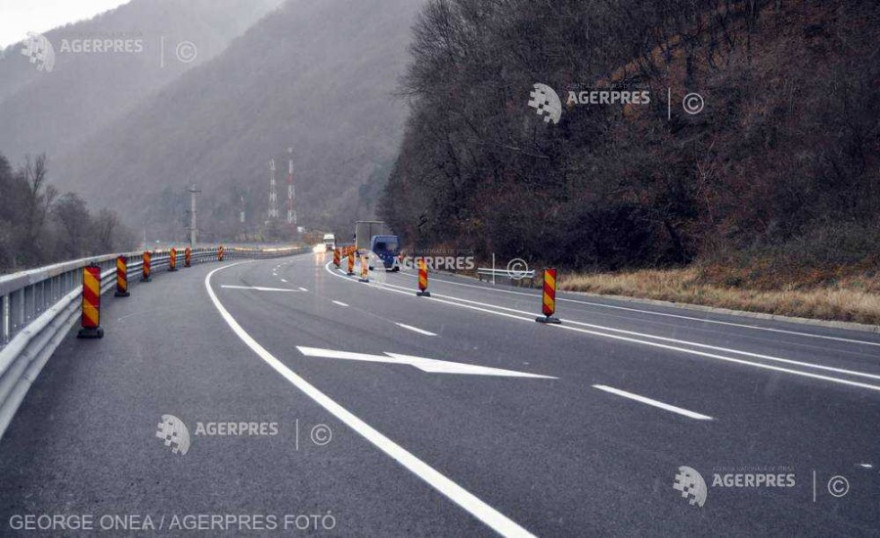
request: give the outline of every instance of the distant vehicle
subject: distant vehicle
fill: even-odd
[[[400,253],[399,238],[395,235],[374,235],[371,239],[371,246],[370,250],[374,253],[381,259],[386,270],[399,271],[399,265],[395,264],[395,260]]]
[[[380,235],[388,233],[388,229],[384,222],[380,221],[357,221],[355,232],[355,244],[358,251],[361,255],[365,254],[373,248],[371,243],[373,236]]]
[[[336,240],[335,235],[331,233],[328,233],[323,235],[323,243],[325,246],[326,251],[331,251],[336,248]]]

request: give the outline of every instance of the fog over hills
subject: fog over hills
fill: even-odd
[[[319,2],[291,0],[252,27],[215,59],[192,69],[68,155],[54,161],[54,168],[65,175],[64,188],[89,192],[90,204],[114,207],[137,232],[146,227],[149,235],[183,234],[185,187],[194,182],[203,190],[199,210],[205,237],[234,235],[246,227],[259,227],[266,217],[270,157],[278,160],[279,207],[283,216],[288,147],[293,147],[299,223],[308,226],[334,226],[369,214],[394,161],[408,107],[394,94],[409,57],[410,28],[422,2],[410,0],[327,0]],[[243,203],[247,218],[245,227],[238,222]]]
[[[54,49],[55,63],[51,71],[39,71],[22,52],[23,43],[11,45],[0,52],[0,151],[14,163],[22,162],[25,154],[48,153],[54,182],[63,183],[64,171],[55,165],[62,154],[70,151],[144,99],[188,70],[209,60],[223,50],[233,38],[241,34],[258,19],[279,5],[282,0],[133,0],[128,3],[88,20],[64,26],[44,34]],[[118,41],[122,46],[108,51],[103,46],[104,40]],[[191,42],[195,48],[185,48],[184,42]],[[95,51],[95,40],[102,43]]]

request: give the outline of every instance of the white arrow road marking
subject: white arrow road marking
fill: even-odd
[[[400,323],[395,322],[395,324],[402,328],[424,335],[429,336],[437,336],[437,334],[428,331],[412,326]]]
[[[513,538],[534,538],[534,535],[411,453],[350,412],[317,388],[291,370],[250,336],[223,306],[211,286],[211,277],[216,273],[244,262],[239,262],[214,269],[205,278],[206,290],[215,307],[232,331],[253,351],[272,368],[297,388],[364,438],[460,507],[481,521],[502,536]]]
[[[674,406],[649,398],[604,385],[593,385],[594,388],[623,397],[688,417],[697,420],[713,420],[712,417]]]
[[[431,359],[386,352],[387,356],[381,355],[374,355],[352,352],[298,346],[299,350],[306,356],[395,364],[404,364],[412,366],[429,373],[437,373],[475,375],[517,377],[549,379],[557,379],[556,377],[534,374],[523,372]]]
[[[298,290],[268,287],[252,286],[226,285],[221,285],[221,288],[232,289],[262,291],[287,292],[292,292],[307,291],[303,289]]]

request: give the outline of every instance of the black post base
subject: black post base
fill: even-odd
[[[535,319],[536,322],[543,323],[556,324],[560,324],[562,323],[560,319],[555,317],[550,316],[546,316],[544,317],[539,317]]]
[[[124,292],[116,291],[114,295],[116,297],[128,297],[130,296],[130,292],[126,291]]]
[[[359,278],[358,281],[361,282],[369,282],[369,279],[367,278]]]
[[[417,294],[416,295],[420,297],[431,297],[431,295],[429,291],[419,291],[415,293]]]
[[[102,328],[98,327],[99,328],[83,328],[78,331],[77,338],[84,339],[98,339],[103,338],[104,332]]]
[[[151,282],[152,280],[152,278],[150,277],[145,277],[147,278],[142,277],[141,280],[141,282]]]

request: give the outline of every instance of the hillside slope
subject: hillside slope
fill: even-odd
[[[288,146],[293,148],[299,222],[309,226],[332,225],[370,213],[369,200],[376,198],[396,153],[407,108],[392,95],[406,62],[411,23],[421,4],[412,0],[321,1],[292,0],[257,24],[213,61],[194,69],[57,164],[70,181],[66,187],[88,192],[93,205],[115,207],[135,229],[148,228],[150,234],[180,235],[183,231],[184,188],[194,182],[202,189],[200,212],[204,234],[227,237],[240,231],[239,210],[243,199],[249,227],[254,230],[265,219],[268,195],[268,159],[278,159],[279,194],[284,194]]]
[[[0,150],[13,162],[22,162],[25,154],[47,153],[53,161],[120,116],[143,99],[191,68],[205,62],[223,50],[233,38],[241,34],[255,21],[280,4],[282,0],[134,0],[88,20],[58,28],[45,34],[55,51],[55,65],[51,71],[38,71],[21,52],[23,44],[8,46],[0,55]],[[88,42],[107,39],[123,40],[119,50],[97,52]],[[195,54],[189,62],[178,59],[177,46],[186,40],[195,45]],[[188,49],[181,49],[181,59],[190,60]],[[89,52],[81,51],[89,45]]]

